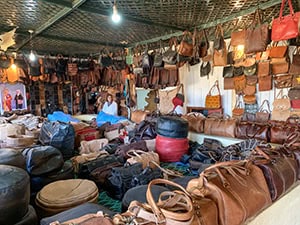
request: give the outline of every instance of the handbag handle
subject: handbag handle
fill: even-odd
[[[224,37],[224,32],[222,27],[219,23],[216,28],[215,35],[215,37],[220,37],[218,36]]]
[[[148,185],[146,196],[147,201],[156,217],[158,223],[162,223],[162,222],[166,221],[165,217],[176,220],[185,221],[189,220],[193,217],[194,213],[193,205],[192,203],[190,194],[181,186],[171,181],[163,179],[153,179]],[[184,198],[186,206],[187,212],[183,213],[178,213],[167,210],[162,208],[160,209],[154,200],[153,197],[151,190],[151,186],[157,184],[165,184],[173,186],[179,189],[181,191],[176,191],[176,193],[180,194]]]
[[[208,95],[210,95],[211,97],[213,88],[216,88],[218,92],[219,95],[221,95],[221,92],[220,92],[218,80],[216,80],[214,84],[210,89]]]
[[[258,111],[259,112],[266,112],[271,113],[269,101],[266,99],[264,100],[263,101]],[[264,109],[264,105],[267,105],[267,109]]]
[[[293,17],[294,15],[294,11],[291,0],[282,0],[280,11],[279,16],[280,20],[284,19],[283,18],[283,12],[285,5],[286,1],[288,1],[289,9],[290,9],[290,13]]]
[[[244,108],[243,105],[242,95],[238,95],[238,97],[236,101],[235,108],[242,108],[243,109]]]

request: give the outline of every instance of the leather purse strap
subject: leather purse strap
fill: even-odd
[[[266,112],[271,113],[269,101],[266,99],[264,101],[263,99],[263,103],[262,101],[260,108],[259,106],[258,112]],[[267,107],[267,109],[264,108],[264,105],[268,106]]]
[[[215,87],[217,90],[219,95],[221,95],[221,92],[220,92],[218,80],[216,80],[214,84],[210,89],[208,95],[211,96],[212,95],[212,91]]]
[[[286,1],[288,1],[290,12],[291,15],[294,15],[294,11],[291,0],[282,0],[280,11],[279,16],[280,19],[284,18],[283,17],[283,12]]]
[[[153,179],[148,185],[146,196],[147,201],[156,217],[158,223],[162,223],[162,222],[166,221],[166,218],[175,219],[173,220],[181,221],[185,221],[189,220],[193,218],[194,212],[193,205],[192,203],[190,194],[181,186],[171,181],[163,179]],[[187,209],[187,212],[181,213],[172,212],[172,211],[161,208],[160,209],[154,200],[151,191],[151,186],[157,184],[165,184],[173,186],[179,189],[180,191],[176,193],[180,194],[186,203],[185,207],[183,208]]]

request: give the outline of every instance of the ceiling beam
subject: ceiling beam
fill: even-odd
[[[274,6],[281,3],[283,1],[281,0],[271,0],[269,1],[264,3],[260,3],[259,6],[256,6],[250,7],[244,10],[239,11],[238,13],[234,13],[229,16],[225,17],[221,19],[214,20],[214,21],[203,24],[195,27],[199,29],[204,29],[216,26],[218,24],[222,24],[233,20],[241,16],[247,15],[252,13],[256,11],[258,8],[263,10]],[[139,42],[133,43],[128,45],[128,47],[135,47],[139,45],[144,45],[150,43],[157,42],[161,40],[167,40],[171,38],[171,37],[175,37],[182,36],[184,32],[177,32],[157,37]]]
[[[157,26],[169,29],[176,30],[185,30],[185,28],[176,26],[169,25],[164,23],[159,23],[148,20],[127,15],[122,15],[122,18],[125,20],[138,23],[155,26]],[[92,7],[85,5],[80,5],[82,6],[78,7],[78,10],[85,12],[91,13],[107,17],[110,17],[112,13],[112,10],[103,9]],[[40,1],[44,1],[62,6],[64,6],[68,5],[65,1],[61,2],[58,0],[42,0]]]
[[[34,29],[34,33],[28,39],[24,40],[21,44],[16,47],[16,51],[18,51],[28,43],[35,37],[51,26],[62,18],[69,14],[70,13],[74,10],[81,6],[86,0],[73,0],[71,9],[70,7],[65,7],[61,10],[53,17],[45,23],[43,24],[35,30]],[[56,2],[55,0],[49,1],[51,0],[48,0],[48,2],[54,3]],[[65,2],[67,1],[62,1]]]

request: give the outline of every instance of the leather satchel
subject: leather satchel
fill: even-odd
[[[233,73],[234,67],[232,66],[227,66],[223,68],[223,75],[224,79],[225,77],[229,78],[233,77]]]
[[[218,50],[214,49],[213,58],[213,65],[216,66],[226,66],[227,64],[227,53],[226,44],[224,40],[224,44],[225,48],[220,50]]]
[[[253,95],[247,95],[243,96],[244,103],[249,104],[255,104],[256,102],[256,97],[253,93]]]
[[[238,94],[242,93],[244,88],[245,88],[246,84],[246,79],[245,75],[240,76],[234,77],[234,87],[236,94]]]
[[[243,161],[231,161],[227,162],[223,162],[210,166],[201,173],[199,178],[197,178],[190,180],[187,186],[187,191],[191,193],[193,196],[206,197],[216,202],[219,212],[219,225],[239,225],[244,223],[247,219],[252,217],[271,204],[271,199],[267,184],[261,169],[256,166],[251,162]]]
[[[227,119],[212,118],[208,118],[205,120],[204,127],[204,133],[208,135],[214,135],[219,136],[230,137],[234,138],[235,137],[236,119],[227,118]]]
[[[215,81],[214,85],[213,85],[209,91],[209,92],[206,97],[205,102],[205,107],[208,108],[221,108],[222,106],[221,95],[219,87],[218,81]],[[215,95],[212,94],[213,89],[215,89],[217,90],[217,94]]]
[[[277,89],[288,88],[292,86],[293,75],[288,74],[286,75],[281,75],[273,76],[274,82],[274,84]],[[273,65],[275,65],[274,63]]]
[[[258,112],[256,114],[256,122],[261,123],[266,123],[270,118],[271,111],[270,108],[269,101],[265,99],[262,103],[258,110]],[[265,106],[266,104],[266,108]]]
[[[289,69],[289,62],[285,61],[287,62],[279,63],[272,63],[271,66],[271,71],[273,75],[279,74],[283,74],[288,73]]]
[[[237,99],[236,104],[233,110],[232,111],[232,117],[237,119],[241,119],[241,117],[242,117],[244,113],[244,109],[243,104],[241,99],[242,97],[240,94]]]
[[[245,48],[245,53],[247,54],[252,53],[261,52],[265,51],[268,44],[270,40],[269,35],[269,31],[268,24],[261,24],[261,16],[259,10],[256,10],[252,24],[246,31]],[[258,18],[256,21],[256,17]]]
[[[293,87],[290,89],[289,89],[288,93],[288,97],[292,100],[296,99],[300,99],[300,88],[299,86],[297,87]]]
[[[272,90],[272,76],[270,75],[266,76],[262,76],[258,78],[258,84],[259,82],[258,89],[260,91],[267,91]]]
[[[257,73],[258,77],[261,77],[270,75],[270,61],[262,61],[258,63],[258,69]]]
[[[270,58],[280,58],[285,57],[287,52],[288,46],[277,46],[277,41],[276,44],[273,45],[270,50],[269,55]]]
[[[224,82],[223,86],[224,90],[231,90],[235,89],[234,82],[234,78],[232,77],[233,78],[224,77]]]
[[[234,30],[231,34],[231,44],[232,46],[245,45],[246,30],[244,28],[243,30],[235,31]]]
[[[258,166],[262,170],[268,186],[270,193],[272,201],[274,201],[280,197],[288,191],[297,180],[298,174],[298,168],[296,159],[292,156],[284,154],[280,149],[281,148],[274,149],[270,146],[263,147],[257,146],[250,157],[254,164]]]

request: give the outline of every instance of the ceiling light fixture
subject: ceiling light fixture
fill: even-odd
[[[116,5],[116,0],[114,0],[113,8],[113,12],[112,17],[111,17],[113,22],[115,23],[119,23],[121,19],[120,14],[119,16],[118,11]]]
[[[31,30],[28,30],[28,31],[30,34],[30,43],[31,49],[29,57],[30,62],[31,61],[35,61],[36,59],[36,57],[34,53],[33,52],[32,47],[33,49],[32,40],[32,33],[35,31]]]

